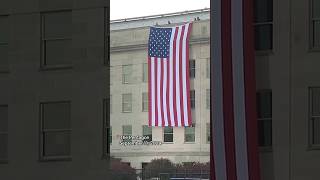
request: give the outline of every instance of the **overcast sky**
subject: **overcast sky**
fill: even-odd
[[[111,20],[127,18],[145,16],[160,14],[176,12],[188,10],[193,10],[206,8],[210,8],[210,0],[111,0],[110,3],[111,8],[110,15]]]

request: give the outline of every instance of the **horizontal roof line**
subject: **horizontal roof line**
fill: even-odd
[[[182,15],[198,13],[205,12],[209,12],[210,10],[210,8],[203,8],[205,9],[192,10],[188,11],[190,10],[184,11],[171,13],[163,14],[153,15],[147,16],[135,17],[131,18],[127,18],[115,20],[111,20],[110,22],[111,24],[114,23],[128,22],[132,21],[145,20],[158,18],[167,17],[177,16]]]

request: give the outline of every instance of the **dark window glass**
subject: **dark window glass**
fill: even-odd
[[[173,142],[173,128],[171,127],[164,127],[164,142]]]
[[[257,22],[272,22],[273,20],[273,0],[255,0],[254,3],[254,21]]]
[[[313,8],[312,10],[313,14],[312,12],[313,18],[320,18],[320,0],[313,0],[313,4],[312,8]]]
[[[47,132],[45,133],[44,134],[44,156],[67,156],[71,154],[70,149],[70,139],[71,133],[69,132]]]
[[[71,53],[70,49],[71,45],[71,41],[67,39],[62,39],[64,40],[56,40],[46,41],[45,45],[44,43],[44,48],[46,49],[45,54],[45,60],[44,65],[49,66],[59,65],[64,64],[71,64]]]
[[[254,3],[254,17],[255,37],[255,49],[258,50],[271,50],[273,47],[273,0],[255,0]]]
[[[153,141],[152,140],[152,127],[150,127],[147,125],[143,125],[143,136],[147,137],[149,138],[144,140],[144,141],[149,142]]]
[[[316,21],[314,21],[314,32],[313,37],[314,35],[313,40],[313,46],[316,47],[320,47],[320,20]]]
[[[185,142],[195,142],[195,127],[193,126],[189,127],[185,127]]]
[[[194,59],[190,59],[189,62],[189,72],[190,78],[195,78],[196,73],[196,69],[195,68],[196,64]]]
[[[318,87],[313,87],[309,89],[309,91],[310,111],[310,127],[311,125],[310,130],[311,130],[310,135],[310,141],[312,145],[320,145],[320,88]]]
[[[41,36],[42,40],[42,67],[65,67],[71,65],[71,54],[72,32],[72,15],[71,11],[63,11],[59,12],[42,13],[42,32]]]
[[[190,93],[190,105],[192,109],[195,109],[195,90],[191,90]]]
[[[272,146],[272,92],[269,90],[265,90],[263,91],[257,92],[257,112],[258,120],[259,142],[259,146],[264,147],[268,147]]]
[[[207,123],[206,126],[206,135],[207,139],[206,140],[208,144],[210,141],[211,136],[210,135],[210,123]]]
[[[259,25],[255,26],[255,49],[258,50],[265,50],[272,49],[272,37],[273,39],[272,30],[272,24],[262,24],[264,25]]]
[[[46,102],[40,104],[41,110],[41,142],[42,143],[41,148],[41,158],[48,160],[52,159],[65,158],[71,156],[71,106],[70,102],[64,102]]]
[[[129,137],[132,136],[132,126],[130,125],[124,125],[122,128],[123,132],[123,136],[125,136],[123,140],[125,142],[130,142],[133,140]]]
[[[142,93],[142,111],[148,111],[148,93]]]
[[[0,105],[0,164],[2,161],[6,162],[8,158],[8,106],[6,105]]]
[[[9,34],[9,29],[8,16],[0,16],[0,72],[7,72],[8,70],[9,65],[8,63],[8,59],[9,45],[8,47],[10,32]]]

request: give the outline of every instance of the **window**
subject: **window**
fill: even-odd
[[[264,90],[257,92],[257,108],[258,124],[258,128],[259,132],[258,136],[259,140],[259,146],[262,147],[271,147],[272,145],[272,94],[271,90]]]
[[[185,142],[189,143],[194,142],[195,142],[195,127],[193,126],[189,126],[191,127],[185,127]]]
[[[272,50],[273,46],[273,0],[255,0],[254,3],[254,19],[255,39],[255,49],[258,50]]]
[[[6,163],[8,159],[8,106],[6,105],[0,105],[0,163]]]
[[[196,72],[195,65],[195,60],[194,59],[190,59],[189,62],[189,72],[190,78],[195,78],[196,73],[195,70]]]
[[[71,55],[72,49],[71,51],[72,37],[72,11],[61,11],[59,12],[55,12],[43,13],[41,16],[42,20],[41,31],[41,44],[42,50],[41,63],[41,67],[45,69],[66,68],[71,67]]]
[[[143,69],[142,80],[143,82],[147,82],[148,80],[148,64],[147,63],[143,63]]]
[[[133,140],[128,136],[132,136],[132,126],[130,125],[123,125],[122,128],[123,132],[123,136],[125,136],[123,140],[125,142],[130,142]]]
[[[112,142],[112,129],[110,125],[110,100],[112,100],[107,98],[103,100],[103,135],[103,158],[108,158],[110,155],[110,145]]]
[[[126,94],[122,94],[122,112],[132,112],[132,94],[130,93]]]
[[[172,143],[173,141],[173,128],[171,127],[164,127],[164,142],[167,143]]]
[[[210,123],[206,123],[206,142],[209,143],[210,143],[211,134],[210,131]]]
[[[310,121],[309,120],[310,128],[310,135],[309,139],[310,145],[315,146],[320,146],[320,87],[312,87],[310,88],[309,89],[309,103],[310,103],[309,107],[309,111]]]
[[[206,89],[206,108],[209,109],[210,109],[210,89]]]
[[[190,101],[191,109],[195,109],[195,90],[191,90],[190,93]]]
[[[71,106],[70,102],[66,101],[60,102],[45,102],[40,104],[41,133],[41,144],[40,149],[41,147],[41,152],[40,156],[42,160],[61,159],[67,159],[71,157]]]
[[[131,82],[132,72],[132,65],[123,65],[122,68],[122,82],[123,84],[127,84]]]
[[[148,111],[148,93],[144,93],[146,92],[142,93],[142,111]]]
[[[312,4],[311,13],[311,47],[314,48],[320,48],[320,0],[311,0]]]
[[[149,127],[148,125],[144,125],[142,126],[143,130],[143,135],[144,137],[148,137],[148,139],[143,140],[146,142],[151,142],[152,140],[152,127]]]
[[[8,63],[8,59],[9,41],[9,27],[8,16],[0,16],[0,73],[3,72],[8,72],[9,65]]]

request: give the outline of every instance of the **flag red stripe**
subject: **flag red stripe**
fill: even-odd
[[[148,55],[148,63],[147,61],[148,67],[148,114],[149,122],[149,126],[152,126],[152,116],[151,101],[151,75],[150,77],[151,73],[151,59]]]
[[[252,0],[243,0],[243,37],[244,41],[243,45],[244,49],[244,70],[245,92],[245,99],[247,128],[248,166],[249,172],[249,176],[250,180],[260,180],[259,158],[258,147],[257,130],[258,124],[257,126],[256,107],[256,97],[255,72],[254,49],[254,41],[253,36],[254,32],[252,23],[253,15],[253,10],[252,6],[253,2]]]
[[[161,70],[160,85],[160,98],[161,106],[160,104],[161,111],[160,115],[161,115],[162,122],[162,126],[166,125],[165,124],[164,116],[163,101],[163,81],[164,77],[163,79],[164,68],[163,63],[164,59],[162,57],[160,61],[161,63],[161,68],[160,72]]]
[[[154,99],[155,103],[155,125],[158,126],[159,126],[158,121],[158,103],[157,92],[158,90],[157,75],[158,77],[157,72],[157,58],[154,58],[154,63],[155,69],[154,67],[155,74],[154,72],[155,80],[154,79],[155,86],[155,90],[154,88],[155,94],[155,101]]]
[[[186,25],[182,26],[181,37],[180,36],[179,49],[179,54],[180,52],[179,59],[179,76],[180,82],[179,80],[180,86],[179,84],[180,88],[180,100],[179,104],[180,102],[181,116],[181,125],[184,126],[184,107],[183,100],[184,102],[183,91],[183,86],[182,67],[183,69],[182,64],[182,56],[183,50],[182,52],[183,46],[183,40],[184,34],[185,26]]]
[[[231,30],[231,0],[222,0],[222,25],[221,23],[222,29],[222,60],[223,82],[223,102],[225,129],[225,141],[227,172],[227,180],[237,180],[236,173],[235,143],[234,130],[234,120],[233,115],[234,117],[233,102],[233,83],[232,74],[233,76],[232,67],[232,55],[231,47],[232,49]]]
[[[173,60],[172,58],[173,66],[173,102],[174,116],[175,126],[179,125],[178,124],[177,116],[176,95],[176,86],[175,88],[176,82],[176,43],[178,31],[178,27],[176,27],[176,30],[174,35],[173,48]]]
[[[189,127],[192,123],[191,106],[190,101],[190,86],[189,69],[190,69],[189,66],[189,39],[191,31],[192,26],[191,22],[189,25],[189,29],[187,33],[186,46],[186,75],[187,87],[186,91],[187,95],[187,100],[188,116],[188,121]]]
[[[168,125],[171,126],[172,126],[171,121],[170,105],[170,103],[169,99],[170,95],[169,90],[170,92],[169,85],[171,80],[170,77],[170,64],[169,59],[168,57],[167,66],[167,85],[166,89],[167,87],[166,92],[167,90],[166,99],[167,113],[168,121]]]

